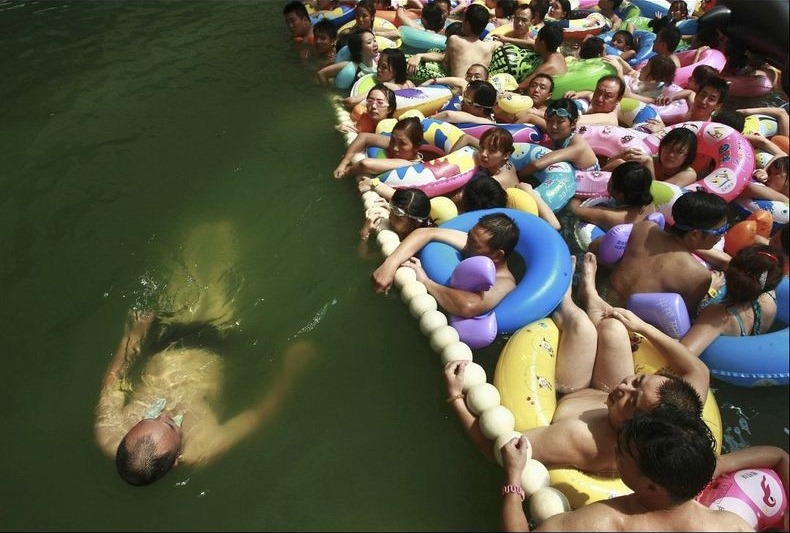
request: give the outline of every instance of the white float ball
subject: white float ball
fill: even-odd
[[[494,440],[502,434],[513,431],[515,427],[515,419],[513,413],[506,407],[502,405],[497,405],[487,409],[480,414],[479,425],[482,433],[489,439]]]
[[[485,383],[487,379],[485,371],[481,365],[471,362],[464,367],[463,382],[463,392],[467,392],[472,387],[481,383]]]
[[[387,257],[392,254],[399,244],[398,242],[386,242],[385,244],[381,246],[381,251],[384,256]]]
[[[372,208],[376,205],[376,200],[372,198],[368,197],[368,198],[363,200],[363,207],[365,211],[366,212]]]
[[[353,154],[351,160],[352,164],[366,158],[366,154],[361,152],[356,152],[358,153]]]
[[[365,202],[369,200],[374,201],[379,198],[379,196],[375,191],[369,190],[362,193],[361,198],[363,202]]]
[[[427,293],[425,294],[420,294],[411,299],[409,303],[409,308],[410,312],[414,318],[419,319],[424,314],[430,311],[437,310],[438,305],[434,297]]]
[[[496,437],[493,448],[493,451],[495,459],[499,465],[504,466],[502,455],[502,447],[514,438],[520,438],[522,434],[514,430],[511,430]],[[532,450],[530,444],[527,449],[527,461],[531,458]]]
[[[400,243],[400,239],[398,234],[391,230],[386,229],[379,231],[376,237],[376,240],[379,246],[382,246],[386,243],[391,242]]]
[[[525,492],[525,497],[528,498],[540,489],[545,487],[549,487],[550,483],[550,475],[546,467],[540,462],[534,459],[529,459],[526,464],[521,474],[521,485]]]
[[[529,504],[530,516],[539,524],[554,515],[564,512],[570,511],[570,505],[565,495],[557,489],[552,487],[543,487],[530,496]]]
[[[411,281],[403,285],[400,290],[400,296],[404,303],[409,304],[413,298],[421,294],[427,294],[427,289],[425,285],[419,281],[415,280],[416,281]]]
[[[466,395],[466,402],[469,409],[474,415],[479,415],[489,408],[500,404],[501,399],[499,391],[491,383],[482,383],[470,388]]]
[[[438,328],[448,324],[446,316],[441,311],[435,310],[433,311],[429,311],[422,315],[419,320],[420,331],[425,335],[429,335]],[[409,269],[408,270],[413,272],[413,270]]]
[[[441,354],[444,348],[448,345],[460,340],[458,333],[452,326],[446,325],[448,326],[441,326],[433,331],[430,336],[430,346],[435,352]]]
[[[441,361],[443,366],[452,361],[461,361],[463,360],[472,362],[473,356],[472,352],[468,345],[459,340],[446,345],[441,352]]]
[[[416,281],[416,272],[412,269],[408,267],[400,267],[395,271],[394,281],[395,285],[400,288],[407,283],[411,281]]]

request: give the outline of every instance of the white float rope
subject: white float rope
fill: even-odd
[[[478,417],[481,431],[486,437],[494,441],[493,453],[498,464],[503,465],[501,449],[509,441],[523,435],[515,430],[515,417],[510,409],[501,404],[501,395],[495,386],[487,381],[486,373],[482,366],[474,362],[471,348],[461,340],[458,331],[448,323],[447,316],[439,310],[437,300],[428,293],[426,286],[417,280],[413,269],[399,266],[394,277],[394,284],[399,291],[402,301],[407,305],[412,316],[418,320],[420,331],[428,337],[431,349],[440,355],[442,367],[452,361],[468,361],[464,370],[463,397],[469,410]],[[521,484],[525,497],[530,499],[530,516],[538,523],[557,513],[570,510],[569,502],[562,492],[549,486],[550,481],[548,471],[542,463],[532,458],[531,443],[527,450],[527,462],[521,476]],[[376,233],[376,241],[384,257],[388,257],[400,243],[399,235],[388,229],[372,228]],[[382,196],[370,189],[361,195],[364,212],[370,209]],[[340,124],[351,122],[351,116],[338,102],[332,101]],[[347,146],[356,138],[357,132],[344,132]]]

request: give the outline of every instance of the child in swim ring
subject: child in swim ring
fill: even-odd
[[[627,61],[635,57],[636,53],[634,36],[629,31],[621,30],[614,33],[610,41],[610,45],[621,52],[619,57],[626,61]]]
[[[749,183],[738,198],[751,199],[760,199],[785,202],[790,201],[790,183],[788,174],[788,170],[790,158],[787,156],[779,156],[774,158],[767,164],[765,169],[758,169],[754,171],[753,178],[757,183]]]
[[[697,137],[695,133],[687,128],[679,127],[671,130],[663,137],[659,145],[658,155],[654,157],[636,148],[630,148],[619,154],[607,163],[603,170],[615,169],[624,161],[635,161],[644,165],[651,173],[656,180],[671,183],[680,187],[685,187],[697,181],[697,173],[691,166],[697,156]]]
[[[604,62],[613,66],[626,83],[626,96],[648,103],[654,103],[657,97],[661,96],[665,88],[672,84],[676,70],[675,64],[667,56],[654,55],[642,69],[636,70],[620,57],[611,55],[603,58]]]

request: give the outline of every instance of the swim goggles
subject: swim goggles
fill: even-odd
[[[409,214],[403,209],[390,203],[390,209],[391,213],[392,213],[398,217],[403,217],[411,219],[416,221],[422,223],[426,222],[428,218],[426,217],[420,217],[413,215]]]
[[[707,229],[699,228],[695,228],[676,222],[675,225],[676,228],[683,231],[691,231],[696,230],[704,233],[709,235],[713,235],[721,237],[730,229],[729,223],[725,223],[725,224],[717,228]]]
[[[556,115],[562,118],[566,118],[571,119],[571,113],[567,110],[563,108],[555,108],[547,110],[544,117],[549,118],[552,116]]]

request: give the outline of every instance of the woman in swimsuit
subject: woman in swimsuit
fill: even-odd
[[[698,356],[720,335],[741,336],[757,335],[768,331],[775,320],[777,308],[774,290],[784,276],[784,259],[782,251],[774,247],[763,245],[754,245],[741,250],[732,258],[725,274],[727,285],[727,295],[722,303],[713,304],[703,309],[691,328],[680,341],[693,353]]]
[[[568,162],[580,171],[592,171],[601,170],[596,156],[589,144],[581,135],[576,135],[576,123],[578,119],[578,109],[573,101],[567,98],[562,98],[551,103],[547,108],[545,113],[546,123],[546,131],[552,142],[553,151],[532,162],[519,171],[519,178],[524,178],[559,162]]]

